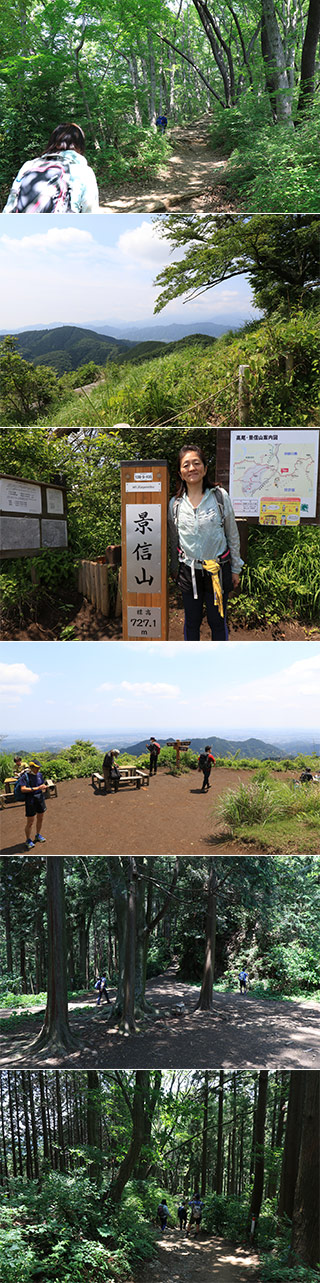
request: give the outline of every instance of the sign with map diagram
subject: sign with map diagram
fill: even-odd
[[[300,518],[311,518],[316,516],[317,504],[319,430],[307,429],[260,429],[244,430],[231,430],[230,449],[230,475],[229,490],[236,517],[260,517],[262,499],[266,497],[268,503],[273,500],[300,500]]]

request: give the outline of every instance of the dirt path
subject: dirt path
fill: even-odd
[[[90,779],[74,779],[58,783],[58,798],[49,798],[43,828],[46,844],[43,852],[47,855],[67,855],[140,854],[150,855],[243,854],[259,854],[263,848],[251,849],[229,839],[217,815],[217,807],[220,799],[227,789],[236,790],[241,782],[249,783],[254,773],[250,770],[234,770],[222,767],[211,773],[211,788],[205,795],[201,793],[202,775],[193,771],[178,777],[171,776],[165,768],[160,768],[156,777],[152,777],[148,786],[138,790],[131,785],[120,789],[117,795],[94,794]],[[23,853],[24,849],[24,803],[7,804],[0,813],[1,851],[6,855]],[[290,773],[283,772],[281,779],[291,778]]]
[[[207,1283],[211,1280],[215,1283],[259,1283],[260,1277],[258,1256],[243,1248],[238,1247],[217,1236],[209,1237],[203,1232],[197,1241],[188,1238],[177,1230],[168,1229],[158,1244],[158,1260],[149,1263],[145,1270],[139,1272],[139,1283],[166,1283],[170,1278],[170,1283]]]
[[[140,184],[134,192],[132,183],[121,186],[101,188],[100,195],[100,209],[104,212],[158,212],[171,210],[206,209],[228,212],[236,209],[236,205],[232,201],[228,187],[224,184],[224,174],[227,164],[227,159],[214,155],[210,141],[210,117],[206,116],[185,127],[175,126],[168,130],[168,138],[173,148],[167,163],[160,171],[144,188]]]
[[[43,1068],[59,1065],[81,1068],[98,1066],[102,1069],[170,1068],[247,1069],[314,1069],[320,1065],[320,1002],[278,1001],[256,997],[253,991],[242,997],[238,992],[214,993],[213,1012],[193,1014],[200,989],[177,979],[174,965],[161,977],[156,977],[148,982],[146,992],[155,1010],[145,1019],[140,1031],[126,1038],[108,1025],[109,1009],[106,1003],[97,1009],[93,993],[69,1003],[70,1026],[80,1041],[80,1049],[64,1059],[49,1059],[40,1062]],[[0,1012],[2,1022],[1,1037],[0,1068],[15,1066],[35,1068],[40,1058],[33,1056],[32,1043],[42,1025],[43,1008],[18,1019],[15,1029],[10,1028],[9,1018],[12,1013],[7,1008]],[[179,1017],[173,1008],[183,1001],[185,1013]],[[111,999],[115,998],[115,990],[109,989]]]

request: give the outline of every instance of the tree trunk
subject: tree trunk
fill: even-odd
[[[264,1151],[265,1125],[267,1098],[268,1071],[260,1071],[259,1076],[259,1084],[257,1108],[256,1135],[255,1165],[254,1182],[252,1193],[250,1214],[255,1217],[257,1222],[260,1212],[263,1194],[264,1172]]]
[[[319,1198],[320,1194],[319,1181],[319,1138],[320,1132],[319,1103],[319,1094],[320,1076],[319,1071],[309,1071],[306,1075],[306,1085],[304,1101],[300,1153],[294,1203],[292,1237],[292,1250],[304,1263],[315,1269],[319,1264]]]
[[[57,1113],[58,1147],[59,1145],[59,1168],[61,1172],[66,1172],[66,1162],[63,1123],[62,1110],[60,1079],[59,1071],[57,1071],[55,1075],[56,1091]]]
[[[12,1153],[13,1171],[14,1178],[18,1177],[17,1176],[16,1148],[15,1141],[14,1125],[13,1108],[10,1072],[8,1071],[7,1079],[8,1081],[8,1088],[9,1110],[10,1118],[11,1140]]]
[[[48,930],[48,981],[47,1002],[44,1023],[39,1036],[33,1045],[33,1050],[37,1052],[43,1050],[46,1056],[61,1057],[77,1047],[77,1041],[71,1033],[69,1026],[67,988],[67,962],[64,883],[64,857],[47,857],[47,908]]]
[[[234,1071],[233,1076],[233,1118],[232,1131],[231,1154],[231,1166],[230,1189],[231,1196],[234,1196],[236,1191],[236,1145],[237,1123],[237,1087],[236,1074]]]
[[[304,1100],[306,1085],[307,1073],[303,1071],[292,1071],[290,1078],[290,1084],[285,1139],[282,1163],[278,1212],[280,1220],[285,1216],[292,1221],[296,1182],[298,1169]]]
[[[156,89],[155,66],[154,51],[153,47],[152,34],[150,27],[148,27],[148,45],[149,57],[150,79],[150,124],[155,127],[156,115],[156,106],[155,101]],[[161,70],[160,75],[161,77]]]
[[[200,995],[195,1010],[207,1011],[212,1009],[212,995],[214,974],[215,956],[216,926],[217,902],[217,884],[214,858],[211,858],[210,865],[210,871],[208,889],[208,898],[206,920],[206,939],[205,960]]]
[[[25,1124],[25,1138],[26,1160],[26,1166],[27,1180],[33,1180],[33,1174],[31,1146],[28,1112],[28,1098],[25,1074],[22,1070],[21,1080],[22,1078],[22,1091],[23,1105]]]
[[[90,1180],[100,1185],[102,1174],[102,1156],[100,1142],[101,1110],[101,1085],[99,1075],[97,1071],[88,1071],[87,1076],[87,1135],[88,1145],[94,1152],[90,1161],[89,1174]]]
[[[285,56],[280,33],[274,0],[262,0],[262,12],[265,25],[270,54],[269,61],[272,68],[272,77],[275,83],[275,98],[277,121],[292,126],[292,104],[285,62]]]
[[[216,1192],[219,1196],[222,1192],[223,1184],[223,1106],[224,1084],[224,1071],[221,1069],[219,1077],[218,1117],[218,1129],[217,1152],[216,1175]]]
[[[31,1074],[28,1070],[28,1084],[30,1108],[31,1125],[33,1149],[33,1158],[35,1178],[39,1180],[38,1142],[37,1144],[37,1130],[35,1112],[33,1091],[32,1078]]]
[[[131,1138],[128,1150],[120,1165],[117,1176],[110,1189],[110,1198],[112,1203],[119,1203],[125,1186],[129,1180],[140,1155],[144,1134],[144,1117],[145,1099],[148,1092],[149,1075],[147,1071],[141,1070],[136,1072],[135,1077],[135,1085],[132,1112],[132,1131]]]
[[[0,1102],[1,1124],[2,1139],[3,1153],[4,1165],[5,1181],[8,1182],[8,1175],[7,1154],[6,1137],[6,1133],[4,1115],[3,1092],[2,1077],[2,1073],[0,1070]]]
[[[41,1118],[43,1145],[43,1156],[45,1161],[48,1161],[50,1156],[49,1153],[48,1130],[47,1125],[46,1110],[43,1071],[40,1071],[38,1076],[39,1080],[40,1096]]]
[[[203,1122],[202,1139],[201,1181],[201,1195],[204,1199],[206,1193],[207,1177],[207,1163],[208,1141],[208,1112],[209,1090],[209,1076],[208,1071],[205,1071],[204,1080]]]
[[[310,0],[309,5],[307,24],[302,52],[300,82],[300,89],[297,109],[298,117],[295,124],[301,123],[303,116],[310,108],[312,104],[315,90],[315,81],[317,49],[320,32],[320,9],[319,0]]]
[[[15,1102],[16,1112],[17,1134],[18,1147],[19,1163],[19,1173],[22,1178],[23,1176],[23,1168],[22,1151],[21,1136],[20,1127],[19,1110],[19,1106],[17,1084],[17,1074],[14,1070],[14,1088]]]

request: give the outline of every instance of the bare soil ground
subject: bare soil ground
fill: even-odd
[[[43,825],[43,834],[47,844],[43,848],[36,844],[35,851],[43,850],[46,855],[118,855],[135,854],[146,855],[249,854],[260,854],[264,847],[249,848],[229,838],[226,830],[217,816],[217,804],[227,789],[236,790],[241,782],[249,783],[254,773],[250,770],[234,770],[223,767],[211,771],[211,787],[206,794],[201,793],[202,774],[195,771],[176,777],[170,775],[166,768],[159,768],[157,775],[152,777],[148,787],[137,789],[131,785],[121,787],[116,795],[95,794],[89,777],[58,782],[58,798],[49,798]],[[25,829],[24,803],[9,802],[0,813],[1,851],[6,855],[22,853],[24,849]],[[291,779],[290,772],[283,772],[281,780]]]
[[[42,1026],[43,1008],[30,1009],[30,1014],[22,1014],[12,1029],[9,1023],[10,1009],[0,1011],[2,1023],[1,1037],[0,1068],[12,1065],[34,1068],[41,1062],[41,1068],[60,1066],[80,1068],[98,1067],[102,1069],[173,1068],[314,1069],[320,1065],[320,1003],[313,1001],[279,1001],[256,997],[253,991],[241,996],[238,992],[214,993],[213,1011],[206,1013],[194,1013],[200,989],[176,978],[176,969],[174,963],[162,977],[155,977],[147,983],[146,995],[153,1008],[138,1027],[138,1032],[126,1037],[109,1025],[110,1008],[106,1003],[97,1008],[95,995],[88,994],[69,1002],[69,1015],[72,1032],[79,1038],[79,1049],[64,1058],[33,1055],[32,1044]],[[176,1015],[173,1008],[182,1001],[185,1006],[184,1015]],[[110,999],[114,998],[115,990],[109,989]],[[8,1019],[8,1033],[4,1026]]]
[[[122,618],[107,618],[95,609],[93,605],[76,590],[68,588],[60,593],[57,601],[42,605],[37,618],[26,625],[14,626],[7,621],[3,622],[1,634],[3,640],[39,641],[64,639],[61,635],[65,626],[72,627],[72,640],[122,640]],[[320,640],[320,626],[295,620],[280,620],[277,624],[265,626],[238,627],[230,618],[228,623],[230,640],[261,641],[275,640],[279,641]],[[184,615],[178,592],[171,588],[169,599],[169,640],[183,641]],[[211,633],[205,618],[201,630],[201,640],[206,641],[211,640]]]
[[[171,210],[206,210],[227,212],[234,211],[237,207],[224,178],[227,162],[226,158],[214,154],[211,144],[209,128],[210,124],[210,116],[205,116],[187,126],[175,126],[168,129],[167,136],[173,149],[168,161],[160,170],[157,176],[135,187],[133,183],[100,187],[100,212],[165,212]]]
[[[256,1254],[242,1247],[238,1247],[217,1236],[213,1238],[202,1232],[197,1240],[191,1239],[177,1229],[171,1230],[170,1227],[158,1243],[157,1258],[140,1272],[136,1283],[168,1283],[200,1283],[231,1283],[259,1283],[260,1278],[259,1261]]]

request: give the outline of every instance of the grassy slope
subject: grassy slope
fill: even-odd
[[[128,422],[132,425],[161,424],[238,423],[238,373],[240,363],[249,365],[250,419],[256,425],[315,424],[320,421],[320,366],[317,318],[315,314],[301,314],[288,321],[266,321],[223,336],[208,347],[201,341],[177,348],[171,354],[135,365],[128,362],[119,368],[109,364],[102,383],[90,389],[90,395],[69,394],[67,389],[44,423],[51,425],[112,425],[118,422]],[[293,357],[293,374],[286,378],[285,358],[289,355]]]

